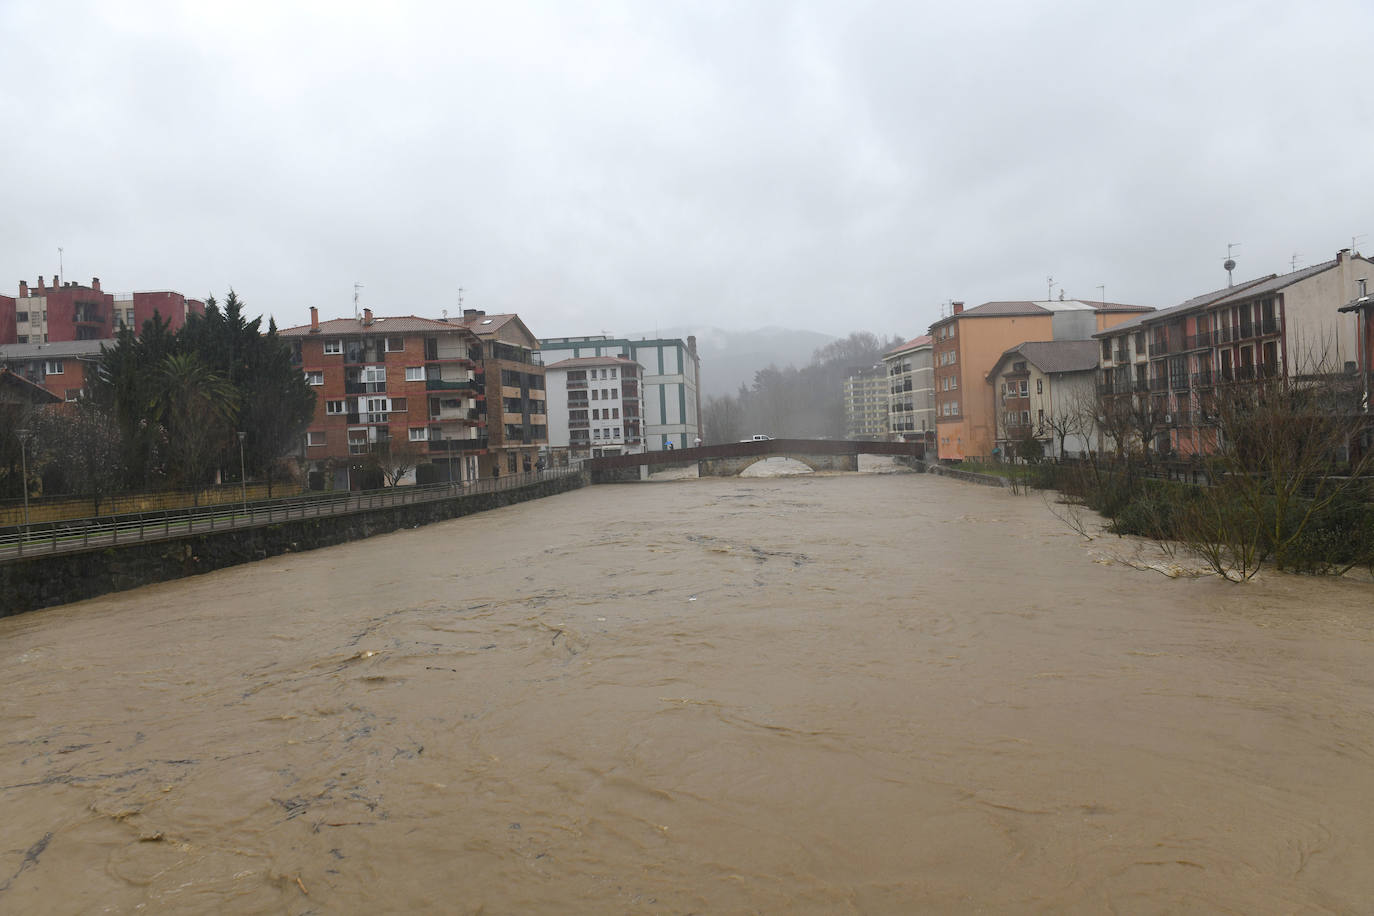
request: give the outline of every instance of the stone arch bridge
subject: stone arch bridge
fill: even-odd
[[[857,470],[859,454],[886,455],[908,460],[914,464],[924,459],[924,444],[920,442],[893,442],[846,440],[773,439],[701,447],[639,453],[588,459],[581,465],[589,472],[592,483],[632,482],[647,479],[650,469],[696,465],[699,476],[736,476],[752,464],[773,457],[791,458],[815,470]]]

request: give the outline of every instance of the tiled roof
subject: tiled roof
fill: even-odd
[[[900,353],[925,345],[929,345],[933,344],[933,338],[929,335],[923,335],[912,339],[885,352],[883,356],[888,356]]]
[[[514,312],[504,314],[483,314],[450,319],[455,323],[461,324],[479,334],[495,332],[511,320],[519,318]]]
[[[1099,345],[1094,340],[1062,340],[1058,341],[1035,341],[1025,342],[1004,352],[989,378],[998,371],[1003,362],[1017,353],[1046,374],[1097,369]]]
[[[951,318],[974,317],[1000,317],[1024,315],[1045,315],[1060,312],[1090,310],[1096,312],[1153,311],[1153,307],[1121,303],[1073,299],[1075,300],[1042,300],[1038,301],[1024,300],[996,301],[987,302],[942,319],[938,324]]]
[[[457,320],[443,321],[415,316],[391,316],[387,317],[375,317],[371,325],[364,325],[361,319],[351,318],[333,319],[320,322],[318,334],[326,336],[337,336],[359,334],[437,332],[462,330],[466,325]],[[312,328],[309,324],[280,330],[278,334],[285,337],[312,336]]]

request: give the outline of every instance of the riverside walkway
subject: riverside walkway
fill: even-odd
[[[33,557],[59,555],[132,544],[177,539],[190,535],[266,526],[299,519],[346,515],[381,508],[439,501],[458,497],[515,489],[548,480],[579,473],[578,468],[557,468],[473,481],[299,497],[66,520],[0,528],[0,564]]]

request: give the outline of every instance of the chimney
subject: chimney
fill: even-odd
[[[319,321],[318,308],[314,306],[310,306],[311,324],[311,333],[319,333]]]
[[[52,284],[52,288],[55,290],[60,288],[60,275],[53,275]]]
[[[28,286],[26,280],[21,280],[19,283],[19,294],[21,298],[28,298]]]
[[[1344,248],[1337,252],[1336,261],[1338,265],[1347,260],[1351,250],[1350,248]]]
[[[373,324],[373,314],[371,309],[365,307],[363,310],[363,317],[362,322],[364,326],[369,326]]]
[[[956,315],[962,313],[964,306],[964,302],[960,301],[954,301],[952,304],[952,314]]]
[[[40,274],[37,281],[37,289],[40,293],[46,291],[45,282],[43,276]]]
[[[99,277],[93,277],[91,287],[93,291],[97,292],[101,292]]]
[[[689,335],[687,338],[687,348],[689,353],[695,355],[697,351],[697,341],[695,335]]]

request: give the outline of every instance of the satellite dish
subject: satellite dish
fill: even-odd
[[[1224,269],[1228,271],[1228,272],[1234,270],[1236,263],[1233,259],[1228,258],[1224,263]]]

